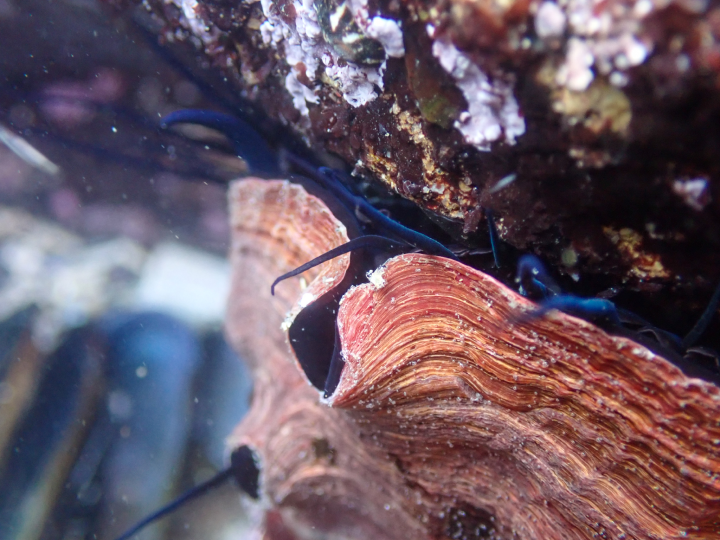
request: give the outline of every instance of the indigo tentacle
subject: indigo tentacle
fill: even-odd
[[[253,451],[245,445],[236,449],[231,456],[231,465],[206,481],[186,491],[165,506],[141,520],[115,540],[128,540],[142,529],[176,510],[187,503],[199,497],[220,486],[230,479],[234,479],[239,488],[253,499],[259,499],[259,471]]]
[[[581,298],[570,295],[558,295],[542,301],[538,308],[517,318],[515,322],[521,324],[533,319],[541,317],[550,311],[554,309],[589,320],[606,322],[614,326],[621,327],[621,322],[616,307],[612,302],[606,299],[598,298]]]
[[[373,247],[387,249],[394,249],[402,246],[405,242],[400,242],[376,235],[366,235],[354,239],[342,245],[330,250],[295,269],[277,278],[271,286],[271,294],[274,295],[275,286],[286,279],[296,276],[323,263],[355,250],[369,247]]]
[[[258,132],[247,123],[231,115],[209,110],[193,109],[181,109],[167,115],[161,119],[161,126],[166,128],[176,124],[183,123],[198,124],[221,132],[232,141],[235,151],[239,157],[246,161],[253,174],[266,175],[272,176],[281,174],[276,154],[272,151]]]
[[[547,273],[541,261],[533,255],[524,255],[519,261],[516,281],[520,282],[522,294],[539,300],[539,308],[513,318],[513,323],[524,323],[543,316],[550,310],[555,309],[598,323],[621,335],[629,335],[634,339],[653,349],[653,345],[639,338],[649,335],[664,349],[663,354],[680,355],[675,361],[680,364],[690,353],[715,359],[716,367],[720,368],[720,360],[717,353],[693,345],[706,329],[720,303],[720,284],[716,289],[707,307],[696,324],[684,339],[672,333],[656,327],[638,315],[616,307],[613,302],[603,298],[581,298],[570,295],[562,294],[556,283]],[[696,367],[685,365],[682,369],[695,373]],[[635,330],[628,330],[627,325],[639,327]]]
[[[495,223],[493,211],[491,209],[487,208],[485,212],[488,228],[491,246],[492,251],[496,268],[500,268],[501,267],[499,255],[499,240]]]
[[[687,349],[693,346],[705,331],[711,322],[720,301],[720,284],[718,284],[705,310],[695,325],[682,341],[683,348]]]
[[[229,479],[233,477],[234,473],[233,468],[231,467],[221,471],[209,480],[194,487],[184,493],[160,509],[146,517],[132,527],[115,540],[127,540],[147,526],[178,509],[186,503],[197,498],[212,489],[222,484]]]
[[[566,313],[597,322],[601,321],[616,327],[622,327],[621,316],[613,302],[602,298],[580,298],[572,295],[562,294],[561,289],[548,273],[539,258],[529,253],[521,257],[518,263],[518,268],[516,280],[520,283],[521,294],[528,296],[539,301],[539,308],[526,313],[515,319],[515,323],[524,323],[543,316],[550,310],[557,309]]]
[[[530,254],[526,254],[519,259],[516,280],[520,285],[520,292],[524,295],[536,300],[543,300],[561,294],[561,290],[555,281],[547,272],[544,266],[538,257]]]
[[[390,218],[375,208],[363,198],[352,194],[343,187],[339,187],[340,181],[335,171],[325,167],[319,169],[322,185],[329,191],[350,208],[359,211],[372,221],[374,225],[385,232],[394,236],[428,253],[443,256],[457,261],[457,258],[454,253],[439,242],[423,234],[409,228]]]

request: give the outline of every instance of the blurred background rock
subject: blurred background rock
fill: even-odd
[[[182,491],[212,476],[225,463],[224,439],[246,411],[251,390],[249,375],[221,336],[228,279],[225,187],[211,181],[229,178],[243,170],[243,163],[222,155],[222,140],[195,146],[157,128],[157,118],[175,108],[209,105],[197,85],[155,51],[132,20],[107,13],[95,0],[0,0],[0,223],[0,540],[111,538]],[[190,508],[143,532],[138,539],[240,537],[250,526],[239,495],[232,486],[226,486]],[[182,62],[210,78],[194,57],[184,57]]]

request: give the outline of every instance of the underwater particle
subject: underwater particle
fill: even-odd
[[[23,138],[1,125],[0,126],[0,143],[2,143],[25,162],[34,167],[50,175],[55,176],[60,173],[60,168],[43,154]]]
[[[512,184],[517,178],[517,174],[512,173],[505,176],[498,181],[488,190],[488,194],[493,194],[498,192],[504,189]]]
[[[569,268],[573,267],[577,264],[578,260],[578,254],[573,247],[569,247],[562,250],[561,256],[561,260],[564,266],[569,267]]]

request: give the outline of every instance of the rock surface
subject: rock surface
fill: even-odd
[[[241,92],[278,120],[286,124],[316,150],[336,153],[360,175],[378,179],[401,195],[452,221],[444,223],[456,238],[474,243],[485,234],[481,209],[493,208],[502,239],[519,249],[535,251],[575,278],[603,274],[605,286],[625,286],[647,290],[673,286],[675,294],[710,296],[720,260],[718,184],[720,133],[720,8],[716,2],[684,0],[540,1],[448,0],[444,1],[274,0],[231,2],[220,0],[146,0],[145,4],[164,22],[163,39],[192,38],[231,79]],[[498,182],[513,173],[516,179],[501,190]]]

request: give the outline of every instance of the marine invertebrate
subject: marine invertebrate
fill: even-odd
[[[257,385],[251,412],[230,438],[234,456],[241,452],[246,475],[237,475],[246,492],[272,506],[264,527],[311,528],[322,533],[404,538],[409,529],[416,538],[452,537],[455,533],[497,537],[559,538],[569,530],[578,538],[601,534],[647,538],[661,533],[674,537],[719,534],[713,517],[720,508],[719,462],[715,441],[720,434],[714,416],[720,409],[720,389],[712,383],[689,377],[667,360],[628,338],[611,336],[595,326],[564,314],[538,321],[534,305],[485,274],[451,259],[413,253],[394,257],[368,275],[369,282],[344,291],[364,277],[346,253],[317,268],[308,266],[304,279],[278,284],[278,296],[271,296],[270,281],[275,274],[297,275],[298,264],[348,244],[344,225],[335,219],[322,201],[295,183],[250,178],[231,185],[234,274],[227,329],[234,344],[251,362]],[[519,266],[522,288],[543,299],[559,290],[536,259],[526,257]],[[197,491],[203,491],[237,473],[238,459],[230,467]],[[185,497],[144,522],[154,519],[186,501]],[[447,470],[463,469],[461,480]],[[511,321],[530,313],[520,326]],[[666,491],[677,496],[666,502]]]
[[[461,535],[540,538],[589,538],[601,533],[613,537],[705,538],[719,534],[716,518],[720,502],[717,414],[720,410],[720,389],[712,383],[687,377],[670,362],[627,338],[610,336],[590,323],[562,314],[516,326],[507,323],[511,315],[534,309],[533,304],[486,275],[453,260],[411,253],[392,258],[370,276],[370,282],[351,289],[339,302],[336,346],[344,362],[336,386],[327,388],[325,401],[304,381],[317,379],[316,363],[325,364],[328,347],[298,359],[295,337],[311,330],[310,321],[296,316],[346,278],[347,255],[329,262],[306,277],[281,284],[275,297],[269,295],[270,278],[346,240],[321,203],[290,183],[249,180],[236,182],[231,190],[234,277],[227,326],[232,342],[250,358],[257,382],[252,411],[230,438],[231,447],[247,445],[257,454],[260,471],[260,497],[275,509],[265,526],[277,520],[290,530],[311,528],[321,533],[389,538],[431,538]],[[294,354],[289,354],[281,328],[285,328]],[[330,232],[321,242],[319,230]]]
[[[715,518],[719,508],[717,434],[718,386],[683,376],[672,364],[630,340],[613,337],[572,317],[559,316],[532,328],[507,327],[507,316],[531,306],[487,277],[454,263],[422,255],[404,255],[390,260],[383,269],[384,287],[364,285],[351,291],[342,301],[338,325],[348,364],[330,404],[351,409],[387,451],[401,460],[403,469],[427,490],[445,490],[472,507],[492,508],[497,523],[511,523],[513,532],[532,538],[585,537],[604,532],[610,537],[694,536],[699,538],[719,534]],[[395,314],[392,328],[384,324],[394,304],[405,307],[407,318]],[[442,473],[452,462],[465,472],[459,479]],[[674,416],[678,412],[692,408],[691,417]],[[412,323],[412,316],[423,319],[422,327]],[[671,501],[659,494],[673,492]],[[412,332],[425,329],[422,339]],[[433,420],[419,421],[426,414]]]

